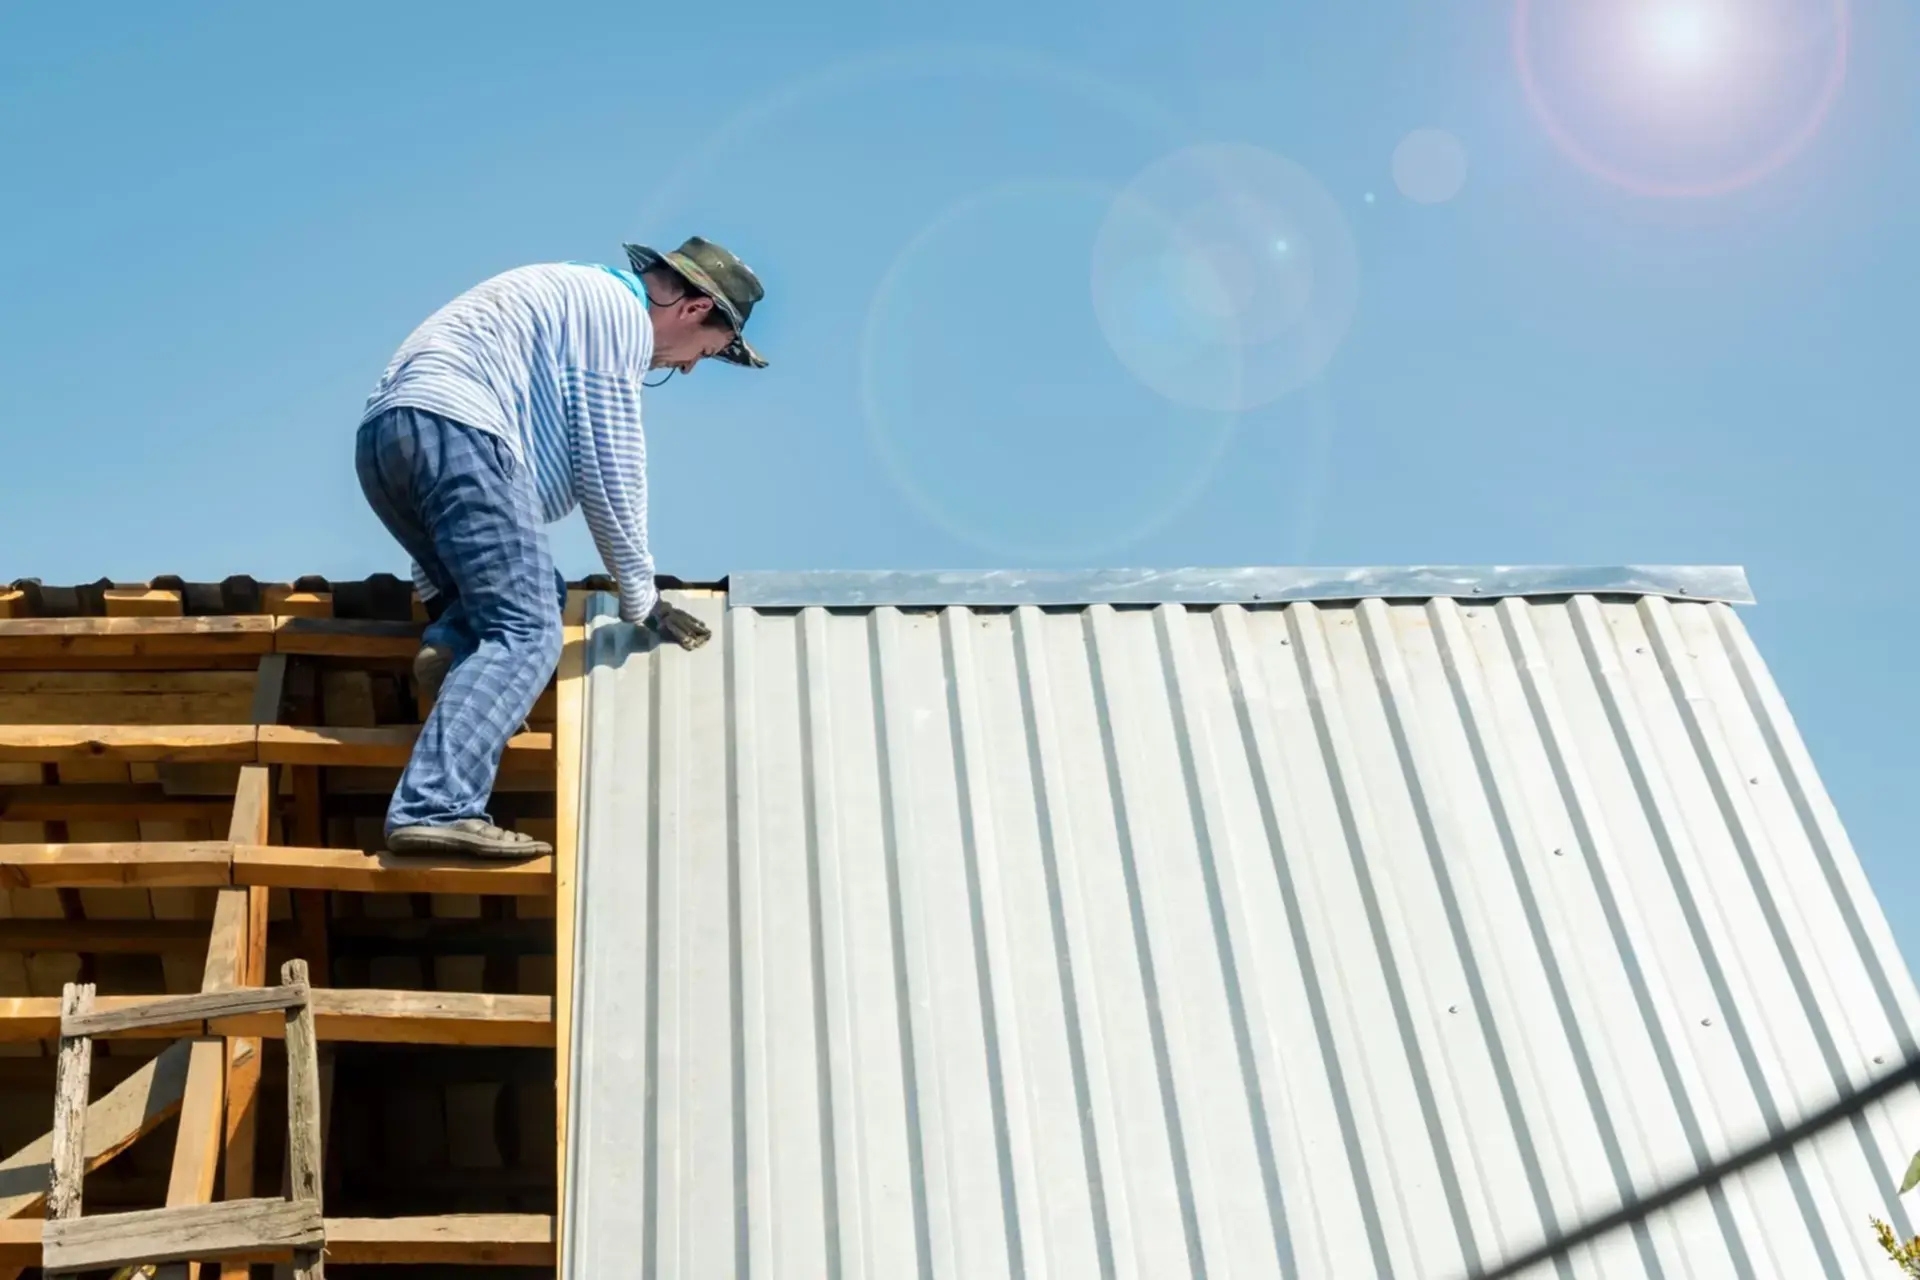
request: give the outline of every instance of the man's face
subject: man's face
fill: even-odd
[[[656,369],[671,368],[683,374],[690,373],[694,365],[725,350],[734,340],[734,331],[728,323],[708,323],[714,312],[712,299],[696,292],[688,291],[673,303],[652,307],[651,314],[654,335],[652,367]]]

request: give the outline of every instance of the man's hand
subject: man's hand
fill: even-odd
[[[672,605],[662,598],[647,619],[647,625],[658,634],[688,650],[694,650],[705,644],[711,637],[710,629],[693,615]]]

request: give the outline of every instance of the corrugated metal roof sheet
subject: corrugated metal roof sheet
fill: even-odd
[[[686,654],[601,617],[592,630],[568,1275],[691,1277],[1458,1277],[1526,1250],[1813,1113],[1915,1053],[1920,999],[1778,691],[1731,608],[1652,597],[1197,608],[733,610],[712,593],[682,600],[716,628],[715,643]],[[1597,1278],[1879,1276],[1868,1215],[1907,1231],[1892,1185],[1920,1137],[1920,1097],[1910,1088],[1807,1143],[1531,1274]]]

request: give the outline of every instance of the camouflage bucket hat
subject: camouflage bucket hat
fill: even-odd
[[[737,338],[714,358],[748,367],[765,368],[768,362],[744,339],[744,327],[753,307],[765,294],[754,272],[725,248],[697,236],[687,239],[680,248],[663,254],[653,248],[628,244],[624,246],[634,272],[639,274],[663,266],[679,274],[691,288],[710,298],[733,327]]]

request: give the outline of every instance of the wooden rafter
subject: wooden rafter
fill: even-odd
[[[360,1218],[328,1218],[323,1221],[328,1259],[338,1265],[392,1264],[553,1267],[557,1259],[553,1218],[547,1215],[485,1214],[376,1219]],[[44,1224],[38,1219],[0,1221],[0,1268],[39,1266]],[[267,1263],[291,1257],[291,1249],[283,1253],[263,1252],[251,1260]]]
[[[319,1037],[323,1041],[441,1045],[548,1046],[553,1045],[552,999],[547,996],[315,987],[312,1000]],[[61,1028],[60,1000],[52,997],[0,997],[0,1042],[53,1039]],[[153,1038],[171,1038],[183,1033],[213,1035],[256,1035],[277,1038],[281,1034],[275,1013],[237,1014],[183,1027],[121,1031],[116,1034]],[[100,1013],[118,1013],[177,997],[96,997],[93,1008]]]
[[[207,842],[132,842],[108,844],[0,845],[0,888],[191,887],[243,886],[387,893],[457,893],[547,897],[554,889],[552,860],[545,857],[512,862],[443,857],[407,857],[334,848],[301,848],[213,841]]]
[[[407,762],[419,731],[414,725],[358,729],[288,726],[206,725],[46,725],[0,725],[0,763],[71,763],[104,760],[132,763],[199,763],[401,767]],[[530,732],[516,735],[507,743],[503,764],[522,768],[551,762],[554,748],[552,733]]]

